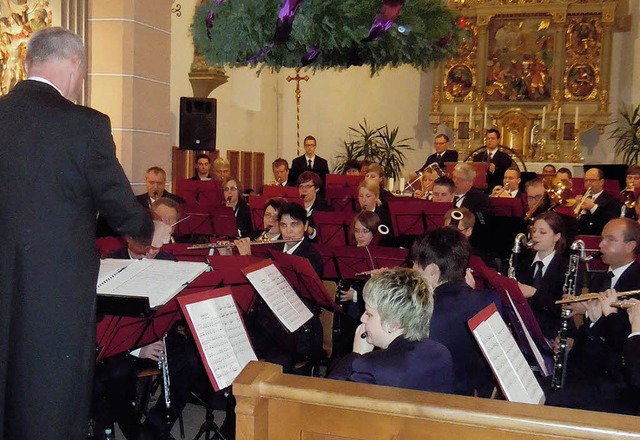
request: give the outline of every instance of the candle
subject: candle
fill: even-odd
[[[561,124],[561,107],[558,108],[557,121],[557,130],[558,134],[560,132]]]
[[[487,122],[488,110],[486,105],[485,104],[484,111],[483,126],[486,130],[487,126]]]
[[[543,129],[545,128],[546,114],[546,106],[544,106],[542,110],[541,125],[541,129]]]
[[[457,130],[457,106],[455,106],[454,108],[453,131]]]
[[[388,186],[387,190],[390,192],[393,192],[394,188],[394,178],[392,177],[391,176],[388,180]]]
[[[469,111],[469,129],[470,131],[473,127],[473,105],[471,105]]]
[[[574,122],[574,129],[577,131],[579,127],[579,107],[576,106]]]
[[[404,191],[405,185],[405,178],[403,177],[402,176],[399,180],[399,191],[402,193]]]

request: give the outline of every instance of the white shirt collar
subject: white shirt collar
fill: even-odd
[[[538,253],[536,253],[536,255],[532,263],[532,267],[537,261],[541,261],[543,264],[542,274],[544,275],[555,254],[555,250],[552,252],[544,258],[540,260]]]
[[[623,266],[619,267],[615,269],[608,269],[613,273],[613,277],[611,280],[611,287],[613,288],[617,282],[620,277],[626,270],[634,261],[632,261],[627,264]]]
[[[293,253],[300,245],[304,239],[295,244],[291,247],[289,247],[290,243],[285,243],[284,247],[283,252],[289,254],[293,254]]]
[[[42,77],[34,76],[32,77],[28,77],[27,79],[47,84],[55,88],[60,94],[60,95],[65,96],[57,86],[47,79]]]

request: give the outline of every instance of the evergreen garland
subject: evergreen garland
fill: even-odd
[[[455,14],[448,8],[443,0],[407,0],[394,25],[377,40],[366,43],[361,42],[368,34],[372,23],[380,7],[380,0],[306,0],[301,3],[294,20],[289,40],[283,44],[273,44],[276,23],[282,0],[227,0],[222,2],[210,0],[197,6],[191,29],[196,50],[209,64],[236,67],[250,65],[265,65],[275,70],[301,67],[301,60],[313,47],[319,50],[318,58],[308,66],[314,69],[346,68],[352,65],[370,65],[372,74],[387,66],[396,67],[406,63],[422,70],[452,55],[459,37]],[[216,14],[208,38],[206,25],[207,14]],[[270,48],[264,56],[256,61],[255,57]],[[403,26],[408,32],[401,33],[398,26]]]

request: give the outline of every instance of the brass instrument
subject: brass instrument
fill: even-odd
[[[219,242],[217,243],[212,243],[196,244],[188,247],[187,250],[213,249],[225,248],[235,246],[233,242]],[[254,241],[250,242],[250,246],[263,245],[277,244],[286,243],[296,243],[302,240],[273,240],[271,241],[266,241],[260,242]]]
[[[271,242],[271,240],[267,234],[268,234],[271,229],[272,228],[266,228],[255,240],[256,243],[266,243]]]
[[[575,205],[574,209],[574,213],[576,217],[576,219],[580,219],[583,213],[582,211],[583,211],[582,207],[584,203],[585,200],[590,198],[592,190],[591,187],[589,187],[579,202]]]
[[[167,357],[166,342],[166,334],[162,339],[163,351],[158,362],[158,367],[162,375],[163,380],[164,394],[165,406],[168,410],[171,406],[170,393],[170,381],[168,361]],[[169,415],[167,412],[167,418]]]
[[[567,342],[569,321],[571,312],[568,308],[563,308],[561,318],[561,326],[558,332],[558,349],[554,356],[553,377],[552,375],[551,387],[555,390],[563,389],[566,373],[566,367],[568,356],[568,346]],[[577,240],[572,243],[570,248],[571,253],[563,287],[563,294],[574,296],[578,279],[578,273],[579,263],[585,254],[585,243],[581,240]]]
[[[550,210],[560,205],[571,207],[576,203],[575,199],[568,198],[568,192],[572,190],[572,185],[554,177],[549,186],[545,183],[545,193],[549,198],[551,202]],[[530,207],[525,216],[525,221],[529,221],[546,199],[543,196],[540,200]]]
[[[621,191],[621,197],[623,201],[623,203],[627,209],[634,209],[636,205],[636,199],[635,192],[633,186],[634,185],[628,185],[625,189]]]
[[[518,257],[521,251],[521,245],[531,249],[533,243],[528,240],[527,236],[523,233],[520,233],[515,236],[514,243],[509,261],[509,265],[508,272],[507,276],[512,279],[516,279],[515,275]]]
[[[555,304],[569,304],[587,301],[599,298],[599,293],[588,293],[576,296],[570,298],[564,299],[556,301]],[[640,290],[629,290],[631,291],[619,292],[616,293],[616,298],[623,298],[640,294]]]
[[[232,197],[230,196],[228,196],[225,201],[225,206],[227,207],[231,207],[231,201]]]
[[[439,166],[437,162],[434,162],[420,170],[416,173],[417,177],[412,181],[407,183],[402,191],[402,193],[410,189],[413,189],[413,184],[420,180],[420,182],[424,173],[428,169],[432,169],[439,176],[437,177],[442,177],[446,176],[446,172]]]
[[[509,182],[507,182],[500,190],[497,194],[488,196],[497,198],[501,197],[504,192],[506,191],[510,191],[509,184]]]

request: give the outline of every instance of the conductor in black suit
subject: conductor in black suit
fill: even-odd
[[[473,162],[489,162],[486,178],[489,194],[496,185],[502,184],[505,172],[512,164],[512,160],[509,155],[499,150],[500,146],[500,132],[493,128],[488,130],[485,136],[486,150],[473,156]]]
[[[327,160],[315,154],[317,144],[316,139],[312,136],[307,136],[304,140],[304,144],[305,154],[294,159],[293,159],[290,171],[289,182],[296,182],[299,175],[306,171],[313,171],[321,178],[323,189],[325,185],[326,175],[330,173],[328,166]]]
[[[603,191],[604,179],[604,174],[599,168],[591,168],[585,172],[584,180],[585,188],[590,188],[590,193],[588,197],[580,197],[578,203],[582,202],[582,209],[580,213],[579,226],[580,233],[584,235],[600,235],[606,223],[610,220],[619,216],[621,208],[621,202],[615,197]]]
[[[136,201],[124,172],[117,159],[108,116],[75,103],[87,72],[87,61],[81,38],[65,29],[53,27],[32,34],[28,44],[26,62],[29,77],[0,100],[0,119],[2,127],[0,142],[0,231],[0,391],[0,440],[51,439],[80,440],[86,438],[95,354],[95,320],[96,290],[99,262],[95,246],[95,215],[99,209],[114,229],[144,245],[151,244],[153,224],[149,215]]]
[[[458,162],[458,152],[454,150],[449,150],[449,137],[444,134],[437,134],[434,139],[434,145],[435,153],[429,156],[424,164],[416,173],[425,169],[425,168],[433,163],[437,163],[442,170],[445,170],[445,162]]]

